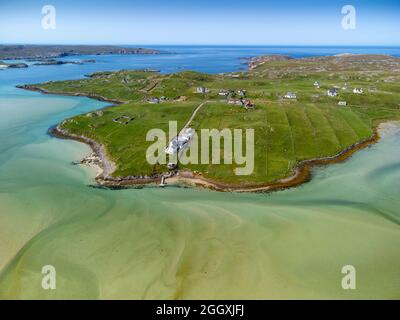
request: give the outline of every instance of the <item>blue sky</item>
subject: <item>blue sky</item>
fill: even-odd
[[[0,0],[0,43],[118,44],[201,44],[282,45],[400,45],[400,0],[380,0],[312,1],[306,0],[299,1],[237,0],[205,0],[201,1],[181,0],[96,0],[62,0]],[[41,25],[41,8],[49,4],[56,8],[57,18],[57,28],[53,30],[44,30]],[[341,10],[344,5],[353,5],[356,9],[356,30],[344,30],[341,25],[342,15]]]

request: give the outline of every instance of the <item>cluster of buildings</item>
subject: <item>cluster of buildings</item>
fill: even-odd
[[[247,99],[242,99],[243,98],[239,99],[230,99],[226,102],[228,102],[228,104],[240,106],[245,107],[247,109],[252,108],[256,107],[255,106],[251,101]]]
[[[225,97],[228,104],[233,105],[241,106],[247,108],[245,109],[254,108],[255,106],[249,99],[245,99],[246,95],[247,95],[247,91],[243,89],[240,89],[235,92],[234,90],[229,90],[223,89],[219,91],[218,95],[222,97]],[[211,91],[207,88],[201,87],[198,87],[196,90],[197,93],[208,93]],[[235,95],[241,97],[238,99],[234,99]]]
[[[337,96],[338,92],[338,87],[336,87],[329,89],[327,92],[328,96],[334,97]],[[362,88],[354,88],[353,91],[354,94],[363,94],[364,92]],[[321,86],[320,82],[315,80],[314,85],[316,88],[320,88]],[[347,90],[347,83],[345,83],[345,84],[342,88],[343,90]],[[376,88],[374,88],[375,90],[376,92]]]
[[[339,93],[338,91],[338,87],[334,87],[327,90],[327,96],[332,97],[337,97]],[[285,100],[286,99],[293,100],[297,99],[297,97],[296,93],[290,92],[289,92],[284,95]],[[362,88],[354,88],[353,91],[354,94],[363,94],[364,92]],[[319,81],[315,81],[313,85],[314,85],[314,87],[318,89],[321,88],[321,84]],[[338,104],[340,106],[346,106],[348,102],[344,101],[339,101]],[[341,89],[347,90],[347,84],[345,84],[345,86]]]
[[[241,106],[247,108],[245,109],[254,108],[255,106],[249,99],[245,99],[246,95],[247,95],[247,91],[243,89],[239,89],[236,93],[234,90],[221,90],[219,93],[220,96],[223,96],[228,97],[227,103],[233,105]],[[236,95],[240,97],[239,99],[232,98]]]
[[[330,97],[337,97],[338,95],[338,89],[339,88],[335,87],[333,88],[332,88],[327,91],[327,95]],[[340,106],[347,106],[347,101],[339,101],[338,104]]]
[[[228,104],[241,106],[247,108],[253,108],[256,106],[248,99],[246,99],[247,91],[243,89],[236,90],[231,90],[221,89],[218,94],[220,97],[225,97]],[[334,87],[327,90],[327,96],[332,97],[337,97],[339,93],[338,91],[339,89],[338,87]],[[147,101],[153,104],[157,104],[168,100],[169,99],[163,96],[161,98],[153,97]],[[207,94],[211,92],[209,88],[202,86],[197,87],[195,92],[201,94]],[[293,92],[288,92],[284,95],[284,99],[293,100],[297,100],[297,94]],[[362,88],[354,88],[353,91],[354,94],[363,94],[364,92]],[[320,89],[321,87],[321,82],[316,80],[313,84],[315,88]],[[176,101],[184,101],[187,99],[185,95],[176,99]],[[347,105],[347,101],[339,101],[338,105],[343,106]],[[341,89],[347,90],[347,84]],[[234,97],[240,97],[237,99]]]
[[[247,91],[242,89],[238,90],[235,94],[235,91],[233,90],[226,90],[222,89],[224,90],[220,90],[219,94],[220,96],[231,97],[236,95],[237,94],[238,96],[243,98],[246,97]]]
[[[147,100],[149,103],[153,104],[157,104],[165,102],[172,100],[167,97],[163,96],[161,97],[153,97]],[[173,101],[180,102],[187,101],[187,96],[180,96],[174,99],[173,100]]]
[[[337,97],[338,95],[338,87],[333,87],[327,91],[327,95],[330,97]],[[365,91],[361,88],[355,88],[352,90],[353,94],[363,94],[364,92]],[[338,104],[340,106],[347,106],[347,101],[339,101]],[[315,80],[314,85],[316,88],[320,88],[321,86],[320,82]],[[346,90],[348,89],[347,84],[346,82],[343,88],[341,89]],[[372,88],[374,89],[368,92],[375,92],[377,91],[376,88]]]
[[[240,89],[235,92],[234,90],[229,90],[223,89],[219,91],[218,95],[221,96],[228,97],[232,97],[236,95],[243,98],[246,97],[247,91],[243,89]],[[208,88],[204,87],[197,87],[196,89],[196,93],[205,94],[209,93],[212,91]]]

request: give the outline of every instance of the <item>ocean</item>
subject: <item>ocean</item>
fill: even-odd
[[[229,299],[254,298],[258,299],[295,298],[343,299],[400,298],[400,197],[400,131],[394,129],[377,144],[358,152],[346,162],[314,169],[312,181],[297,188],[266,194],[247,194],[225,193],[178,187],[107,190],[90,187],[96,174],[89,168],[70,165],[90,152],[87,146],[76,142],[53,138],[48,133],[49,128],[66,118],[103,107],[108,104],[86,98],[44,95],[15,88],[17,84],[29,84],[52,80],[77,79],[96,71],[152,68],[166,73],[186,70],[219,73],[246,69],[246,58],[263,54],[285,54],[295,57],[304,57],[345,53],[376,53],[400,56],[400,48],[361,47],[258,47],[207,46],[148,46],[168,53],[157,55],[109,56],[81,56],[67,58],[73,60],[94,58],[97,63],[80,65],[40,66],[0,71],[0,298],[23,298],[46,299],[60,298],[127,299]],[[42,267],[53,264],[57,272],[57,290],[44,290],[41,285]],[[357,271],[357,290],[342,289],[342,267],[353,265]]]

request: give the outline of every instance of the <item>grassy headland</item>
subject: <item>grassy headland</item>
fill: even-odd
[[[24,88],[50,93],[88,96],[121,104],[96,112],[78,116],[64,121],[59,127],[66,135],[87,137],[103,145],[109,158],[115,163],[116,169],[112,174],[113,179],[117,178],[118,185],[128,183],[123,177],[156,176],[166,171],[165,165],[150,166],[146,160],[146,150],[151,143],[146,141],[146,134],[150,129],[157,128],[168,130],[168,121],[177,121],[182,128],[195,109],[203,102],[208,101],[197,113],[190,126],[195,129],[238,129],[255,128],[255,171],[249,176],[238,176],[234,174],[235,165],[180,165],[181,171],[197,172],[196,178],[215,183],[223,189],[236,188],[256,188],[270,185],[280,187],[285,185],[286,181],[304,161],[319,162],[314,159],[328,158],[332,162],[339,153],[342,160],[354,150],[378,139],[374,132],[378,123],[393,119],[400,119],[400,59],[382,55],[340,55],[342,56],[296,59],[280,56],[257,57],[249,62],[249,72],[243,72],[215,75],[187,72],[167,75],[149,71],[98,72],[85,79],[38,84]],[[239,90],[246,90],[245,98],[254,104],[255,108],[248,109],[227,102],[240,99]],[[285,99],[287,92],[295,93],[296,99]],[[336,88],[337,96],[328,96],[327,91]],[[204,93],[196,93],[198,86],[209,89]],[[354,88],[363,88],[363,94],[353,93]],[[220,95],[225,91],[229,92],[227,96]],[[346,101],[346,106],[337,104]],[[300,176],[303,181],[309,176]],[[128,119],[128,121],[119,121],[115,119]],[[158,103],[148,103],[155,99]]]

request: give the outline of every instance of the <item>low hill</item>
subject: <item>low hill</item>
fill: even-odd
[[[141,48],[129,48],[117,46],[107,46],[85,45],[0,45],[0,59],[6,60],[7,59],[40,59],[57,58],[78,55],[94,55],[117,54],[156,54],[161,53],[157,50]]]

